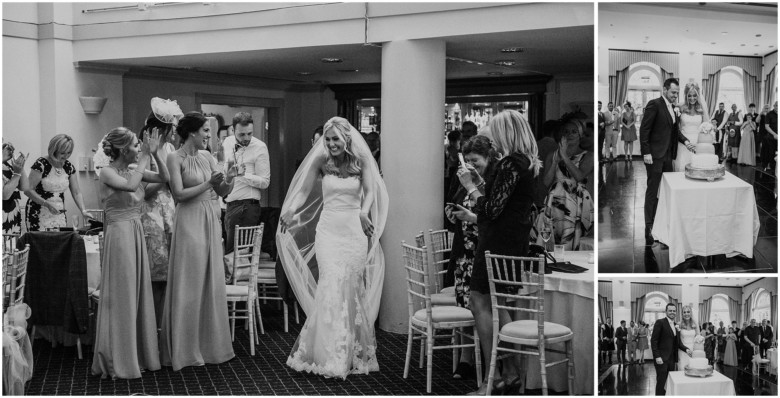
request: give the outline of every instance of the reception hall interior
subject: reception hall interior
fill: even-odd
[[[160,2],[2,3],[3,10],[4,339],[3,394],[13,395],[460,395],[492,389],[492,395],[594,394],[593,330],[595,287],[593,204],[594,181],[594,8],[592,3],[294,3]],[[494,255],[534,255],[525,270],[538,270],[539,255],[556,255],[543,279],[528,276],[526,290],[497,290],[517,297],[503,308],[491,308],[491,282],[471,287],[472,262],[488,266],[477,248],[485,247]],[[346,284],[343,303],[316,290],[316,283],[338,279],[325,274],[327,244],[338,239],[364,242],[369,235],[368,254]],[[305,230],[297,207],[300,194],[321,197],[314,222],[325,226],[325,214],[353,214],[350,230],[314,243],[315,229]],[[506,200],[512,211],[483,218],[492,183],[516,184],[516,194]],[[336,346],[338,364],[302,363],[310,330],[323,346]],[[499,348],[522,347],[524,354],[490,362],[494,319],[500,315],[505,337]],[[495,232],[496,243],[477,244],[477,233],[501,222],[520,243],[514,246]],[[335,339],[310,325],[342,333],[324,310],[343,304],[344,324],[354,326]],[[527,155],[537,151],[547,173],[535,173]],[[361,203],[328,205],[329,194]],[[537,301],[544,310],[527,315],[511,308],[535,309]],[[363,258],[345,249],[328,255]],[[531,220],[540,223],[540,234],[531,234]],[[556,326],[540,336],[542,323]],[[540,339],[545,339],[547,351],[537,352]]]
[[[776,127],[777,105],[777,3],[599,3],[598,93],[604,129],[600,134],[598,229],[599,271],[611,273],[726,272],[777,272],[777,177],[776,170],[777,132]],[[680,131],[669,147],[660,148],[660,124],[669,112],[654,113],[656,101],[665,96],[664,83],[670,78],[678,79],[673,121]],[[651,153],[657,171],[650,173],[642,155]],[[660,157],[667,148],[672,153],[666,166]],[[702,158],[709,162],[699,171],[695,170]],[[662,119],[645,118],[648,110]],[[678,137],[688,141],[692,149],[688,149]]]
[[[777,294],[777,277],[739,277],[641,277],[619,278],[601,276],[598,282],[599,317],[597,326],[599,335],[598,384],[598,395],[659,395],[658,384],[659,367],[655,363],[657,357],[665,358],[664,342],[671,331],[667,318],[673,318],[682,344],[691,350],[691,356],[680,350],[676,370],[669,370],[664,385],[666,395],[687,395],[710,396],[733,395],[777,395],[777,350],[776,346]],[[677,311],[669,316],[670,309]]]

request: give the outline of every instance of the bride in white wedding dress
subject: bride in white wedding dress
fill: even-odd
[[[698,141],[699,128],[702,122],[710,120],[706,103],[700,94],[701,91],[697,83],[688,83],[685,87],[684,91],[685,103],[681,106],[680,127],[681,132],[691,144],[695,145]],[[678,142],[677,156],[673,163],[674,171],[679,172],[685,171],[685,166],[691,162],[691,158],[692,152],[683,144]]]
[[[284,269],[299,302],[307,315],[307,319],[287,361],[287,365],[298,371],[305,371],[329,377],[346,378],[348,374],[378,371],[374,325],[378,311],[384,272],[384,260],[379,241],[386,220],[388,196],[374,159],[361,135],[344,118],[334,117],[324,125],[324,135],[315,144],[295,175],[282,208],[277,244]],[[316,184],[321,184],[321,190],[311,188]]]
[[[697,350],[695,349],[703,350],[703,341],[698,343],[696,337],[699,336],[699,327],[693,319],[692,316],[692,308],[687,305],[682,307],[682,320],[680,324],[680,338],[683,345],[684,346],[692,351]],[[678,350],[678,357],[677,370],[681,372],[689,362],[691,357],[686,351]]]

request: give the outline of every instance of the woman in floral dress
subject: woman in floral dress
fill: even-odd
[[[72,154],[74,147],[73,139],[69,136],[64,134],[59,134],[51,139],[48,149],[48,156],[38,158],[32,166],[29,176],[29,188],[25,193],[29,198],[26,207],[26,213],[27,231],[44,231],[48,228],[66,227],[67,223],[64,201],[64,192],[69,189],[74,200],[83,217],[93,218],[86,210],[76,174],[76,168],[67,160]]]
[[[446,216],[454,224],[456,229],[448,268],[453,271],[455,283],[454,283],[457,305],[469,309],[470,284],[476,248],[478,241],[478,232],[475,215],[472,210],[475,202],[466,195],[466,191],[461,184],[453,197],[453,201],[457,206],[448,205],[445,209]],[[490,139],[484,136],[474,136],[462,144],[462,151],[466,162],[472,165],[486,179],[493,174],[494,166],[497,160],[497,153],[492,148]],[[473,349],[462,349],[460,362],[452,377],[457,379],[465,378],[473,374],[472,359]],[[485,189],[483,184],[480,189]]]
[[[24,170],[25,156],[21,154],[16,158],[13,156],[14,150],[13,144],[7,142],[2,144],[3,154],[3,167],[2,171],[3,177],[3,222],[2,226],[4,234],[21,234],[21,212],[20,204],[21,198],[20,189],[24,190],[28,189],[28,181],[26,172]]]

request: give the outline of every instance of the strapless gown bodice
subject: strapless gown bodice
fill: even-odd
[[[353,177],[343,178],[329,174],[324,176],[322,180],[323,198],[323,210],[334,209],[360,209],[360,198],[361,188],[360,179]]]

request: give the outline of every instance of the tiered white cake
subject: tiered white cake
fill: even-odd
[[[695,152],[691,157],[691,162],[685,168],[685,175],[690,178],[712,181],[725,176],[725,167],[718,163],[718,157],[715,153],[713,142],[715,137],[711,134],[713,127],[711,123],[705,122],[700,127],[699,131],[698,142],[695,147]]]
[[[704,351],[702,350],[696,350],[692,352],[692,357],[689,362],[688,366],[693,369],[699,369],[703,370],[708,368],[709,364]]]

